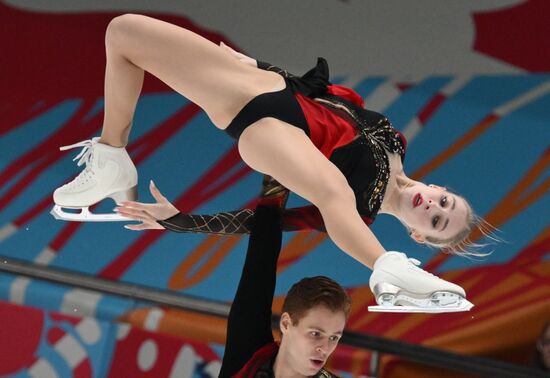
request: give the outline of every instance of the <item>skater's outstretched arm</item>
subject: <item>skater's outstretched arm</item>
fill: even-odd
[[[167,219],[158,221],[158,223],[168,230],[181,233],[201,233],[227,235],[246,234],[250,233],[251,225],[255,216],[255,210],[246,208],[211,214],[195,214],[179,213]],[[300,207],[285,209],[282,216],[282,227],[284,232],[305,231],[313,230],[321,232],[326,232],[321,214],[315,206],[310,205]],[[363,219],[366,224],[371,224],[372,220],[364,215]]]
[[[231,211],[212,214],[188,214],[179,212],[162,194],[151,179],[150,186],[150,191],[156,203],[144,203],[133,201],[126,201],[114,210],[123,216],[142,222],[138,224],[131,224],[124,226],[130,230],[163,229],[181,233],[199,233],[229,235],[250,234],[255,217],[255,210],[245,208]],[[284,231],[316,230],[326,232],[320,213],[313,205],[284,210],[282,217],[282,227]]]

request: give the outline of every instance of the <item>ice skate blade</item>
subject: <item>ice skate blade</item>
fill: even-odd
[[[64,211],[62,207],[58,205],[54,205],[54,206],[50,212],[53,217],[58,220],[81,222],[99,222],[132,221],[134,220],[115,213],[109,214],[95,214],[90,212],[88,208],[82,208],[80,213],[69,213]]]
[[[371,312],[383,312],[406,313],[444,313],[461,312],[470,311],[474,306],[473,304],[465,299],[461,299],[460,303],[455,306],[430,306],[426,307],[418,306],[403,306],[399,305],[395,306],[391,305],[387,305],[369,306],[368,309]]]

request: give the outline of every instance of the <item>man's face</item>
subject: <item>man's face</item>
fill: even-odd
[[[550,327],[548,327],[545,332],[544,334],[539,342],[539,346],[538,346],[542,354],[543,360],[545,365],[549,370],[550,368]]]
[[[281,318],[281,330],[283,334],[284,343],[288,348],[288,354],[292,370],[299,374],[306,376],[314,375],[325,365],[326,361],[336,347],[343,332],[346,320],[345,315],[342,311],[334,312],[323,305],[319,305],[310,309],[306,313],[298,322],[298,324],[292,324],[288,313],[284,313]]]

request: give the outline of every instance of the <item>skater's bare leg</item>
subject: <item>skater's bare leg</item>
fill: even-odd
[[[363,221],[357,212],[355,196],[342,173],[317,149],[301,129],[272,118],[264,118],[246,129],[239,140],[239,150],[246,163],[254,169],[272,176],[287,188],[313,203],[320,211],[329,236],[345,252],[365,265],[372,268],[376,259],[386,251]]]
[[[104,120],[100,142],[116,147],[126,146],[136,105],[141,91],[144,78],[144,70],[135,65],[122,55],[116,48],[112,47],[112,43],[107,42],[106,47],[106,65],[104,91],[105,99]]]
[[[217,127],[225,128],[244,105],[254,97],[265,92],[278,90],[284,87],[284,80],[275,73],[261,70],[241,63],[217,45],[198,35],[183,28],[145,16],[128,14],[116,18],[109,24],[106,34],[107,61],[105,79],[105,114],[101,142],[114,146],[126,146],[137,101],[142,87],[144,71],[151,73],[172,88],[201,107]]]

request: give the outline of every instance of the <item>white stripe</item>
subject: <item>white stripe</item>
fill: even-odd
[[[221,361],[217,360],[216,360],[209,362],[205,368],[203,370],[213,378],[218,377],[221,369]]]
[[[36,263],[44,265],[48,265],[57,255],[50,247],[45,247],[34,260]]]
[[[400,96],[401,92],[396,85],[396,80],[391,78],[390,78],[376,88],[365,100],[365,108],[374,110],[380,112],[382,112],[392,103]]]
[[[471,80],[471,75],[462,75],[456,77],[450,82],[443,87],[440,92],[440,93],[446,97],[450,97],[460,90],[463,86]]]
[[[144,329],[154,331],[158,330],[159,325],[163,315],[164,315],[164,311],[158,308],[154,308],[149,311],[144,323]]]
[[[349,75],[341,84],[342,86],[350,88],[353,88],[361,82],[362,82],[364,78],[361,74],[361,76],[357,75]]]
[[[383,112],[388,107],[402,94],[402,90],[398,88],[398,84],[404,84],[413,86],[425,79],[426,76],[418,74],[416,75],[408,74],[406,75],[394,76],[389,78],[381,85],[376,88],[365,100],[365,108],[374,110],[378,112]]]
[[[75,328],[76,331],[85,343],[89,345],[94,344],[101,338],[101,330],[97,321],[94,319],[88,317],[84,317],[78,324]]]
[[[419,132],[421,131],[422,127],[422,125],[417,117],[414,117],[406,126],[403,132],[403,134],[408,143],[411,143]]]
[[[61,305],[61,312],[73,315],[95,317],[97,304],[103,296],[100,294],[78,289],[73,289],[64,295],[63,301]]]
[[[17,227],[13,224],[11,223],[9,223],[0,228],[0,242],[1,242],[8,238],[17,231]]]
[[[86,351],[82,347],[78,341],[70,334],[65,334],[55,345],[55,349],[64,359],[70,367],[72,369],[79,365],[83,360],[87,358]]]
[[[494,113],[497,115],[501,116],[501,117],[514,111],[521,107],[522,107],[542,96],[550,92],[550,80],[549,82],[544,83],[520,96],[497,108]]]
[[[191,378],[195,372],[196,366],[196,358],[194,350],[190,346],[186,345],[181,348],[172,367],[171,372],[169,378]]]
[[[28,374],[33,378],[58,378],[59,376],[49,362],[43,359],[39,359],[36,363],[35,362],[29,370],[28,369]]]
[[[13,303],[21,304],[25,304],[25,297],[27,288],[31,281],[29,278],[23,277],[17,277],[10,286],[9,301]]]
[[[131,326],[127,324],[122,323],[118,325],[117,330],[116,339],[119,340],[125,339],[127,337],[131,330]]]

